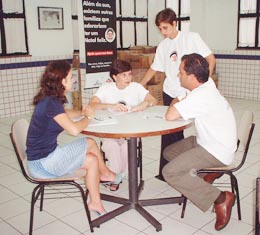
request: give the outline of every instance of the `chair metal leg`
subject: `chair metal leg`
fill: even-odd
[[[32,235],[33,229],[34,212],[34,206],[39,196],[40,194],[41,196],[41,186],[39,185],[37,185],[34,189],[32,193],[31,200],[31,205],[30,218],[29,231],[29,235]]]
[[[185,212],[187,203],[187,198],[183,195],[181,196],[185,198],[184,199],[182,209],[181,218],[185,218],[184,217]]]
[[[230,176],[232,177],[231,184],[233,186],[231,186],[233,190],[232,191],[234,190],[235,192],[237,204],[238,218],[240,221],[241,219],[241,211],[240,202],[240,198],[238,184],[236,177],[232,174]]]

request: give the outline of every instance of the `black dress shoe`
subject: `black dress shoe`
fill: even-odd
[[[166,182],[166,181],[163,176],[164,175],[158,175],[154,177],[157,178],[159,180]]]

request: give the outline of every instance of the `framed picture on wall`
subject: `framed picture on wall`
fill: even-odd
[[[38,7],[38,26],[40,30],[59,30],[64,29],[63,14],[63,8],[49,7]]]

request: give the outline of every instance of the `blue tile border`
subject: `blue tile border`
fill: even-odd
[[[39,67],[43,66],[45,67],[50,61],[54,61],[52,60],[48,61],[36,61],[28,62],[12,63],[4,64],[0,64],[0,70],[15,69],[24,68],[35,67]],[[64,59],[66,60],[70,63],[72,63],[72,59]]]
[[[26,62],[16,63],[0,64],[0,70],[15,69],[19,68],[38,67],[45,66],[50,62],[48,61],[34,61],[32,62]],[[260,60],[260,55],[243,55],[225,54],[214,54],[217,60],[218,59],[229,59],[246,60]],[[86,63],[80,63],[80,68],[82,69],[86,69]],[[68,59],[68,62],[72,63],[72,59]]]
[[[260,55],[242,55],[226,54],[214,54],[217,59],[231,59],[246,60],[260,60]]]

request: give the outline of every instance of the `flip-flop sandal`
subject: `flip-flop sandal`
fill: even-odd
[[[116,174],[116,177],[114,181],[101,181],[99,182],[105,186],[109,186],[113,184],[118,185],[121,183],[122,183],[122,179],[124,178],[124,175],[120,173]]]
[[[110,189],[109,187],[110,191],[117,191],[119,189],[119,185],[121,184],[110,184]]]

